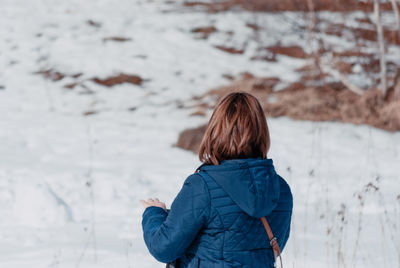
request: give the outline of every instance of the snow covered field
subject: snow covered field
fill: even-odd
[[[181,109],[179,104],[216,86],[226,83],[223,74],[236,75],[246,70],[256,75],[278,76],[285,81],[295,81],[297,74],[292,71],[303,64],[304,60],[283,59],[276,63],[249,60],[248,51],[242,55],[231,55],[215,48],[212,40],[195,39],[190,29],[216,19],[221,27],[234,25],[246,35],[244,26],[253,15],[245,12],[212,15],[199,12],[178,13],[172,6],[160,1],[120,0],[83,1],[79,0],[2,0],[0,22],[0,198],[0,268],[45,267],[59,268],[76,267],[164,267],[149,256],[143,241],[140,222],[142,210],[138,199],[156,196],[170,205],[185,179],[200,164],[196,155],[173,146],[181,130],[203,124],[208,118],[190,116],[191,109]],[[382,131],[370,127],[336,123],[296,122],[285,118],[268,119],[272,141],[269,157],[273,159],[277,170],[291,185],[295,200],[292,233],[284,253],[285,267],[400,267],[400,134]],[[145,80],[141,86],[122,84],[108,88],[91,82],[93,77],[105,78],[122,72],[139,75]],[[70,76],[57,81],[48,80],[34,72],[51,69]],[[104,41],[111,37],[131,38],[126,42]],[[65,89],[65,84],[79,82],[75,89]]]

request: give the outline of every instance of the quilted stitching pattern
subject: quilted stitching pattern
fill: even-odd
[[[222,224],[213,227],[220,229],[218,231],[226,234],[218,239],[224,239],[222,251],[223,251],[222,258],[227,258],[229,255],[229,259],[236,263],[231,267],[268,267],[273,266],[273,256],[267,252],[271,251],[268,238],[264,228],[259,218],[255,218],[248,215],[241,210],[228,195],[206,172],[199,171],[205,181],[210,191],[211,205],[211,214],[219,215],[222,220]],[[282,236],[279,240],[282,249],[287,239],[281,234],[288,231],[289,227],[283,231],[279,231],[277,227],[289,224],[285,220],[290,212],[284,209],[283,210],[286,215],[278,214],[279,210],[283,207],[278,205],[277,209],[268,218],[276,236]],[[281,194],[280,204],[292,203],[292,199],[289,187],[284,180],[280,176]],[[247,260],[249,255],[256,255],[256,259],[252,260]],[[199,241],[199,247],[203,249],[203,241]],[[262,254],[250,254],[250,252],[258,252]],[[244,253],[248,253],[241,258],[240,256]],[[259,184],[263,182],[258,181],[254,182]],[[272,221],[277,222],[274,225]],[[218,268],[223,266],[214,266]],[[204,248],[208,248],[205,244]],[[259,260],[260,263],[256,264]]]
[[[188,177],[182,189],[173,203],[169,215],[159,208],[154,207],[146,209],[143,216],[143,227],[146,244],[154,257],[163,262],[168,262],[180,257],[182,267],[224,268],[233,267],[273,267],[273,254],[269,244],[267,235],[259,218],[251,216],[241,208],[227,191],[217,181],[206,169]],[[247,160],[236,165],[221,165],[221,169],[230,176],[251,174],[243,180],[249,180],[248,187],[244,189],[234,189],[235,193],[241,194],[241,190],[248,192],[244,196],[247,207],[251,210],[252,199],[273,206],[272,211],[267,208],[260,208],[270,212],[266,216],[282,250],[284,248],[290,232],[290,223],[293,203],[291,191],[285,180],[275,173],[272,164],[266,165]],[[218,172],[220,166],[213,166],[209,168]],[[217,173],[219,178],[229,183],[221,174]],[[279,189],[277,194],[273,189]],[[277,179],[271,181],[272,176]],[[253,211],[258,214],[258,209]]]

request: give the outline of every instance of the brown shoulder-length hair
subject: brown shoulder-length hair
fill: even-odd
[[[266,117],[260,104],[256,98],[249,93],[241,92],[235,92],[227,95],[217,104],[209,121],[199,149],[199,158],[201,162],[208,164],[219,165],[220,161],[229,159],[250,158],[267,158],[267,153],[270,146],[270,137]]]

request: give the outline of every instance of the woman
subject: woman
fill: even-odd
[[[269,131],[263,110],[256,98],[249,93],[230,93],[218,103],[212,115],[200,146],[199,157],[203,164],[185,180],[182,188],[172,204],[168,213],[164,204],[156,198],[141,201],[145,208],[142,223],[145,242],[151,254],[159,261],[167,263],[179,259],[180,267],[205,267],[209,268],[226,267],[274,267],[274,256],[267,235],[260,218],[265,216],[282,251],[289,237],[292,208],[292,195],[288,184],[275,172],[272,160],[267,158],[270,142]]]

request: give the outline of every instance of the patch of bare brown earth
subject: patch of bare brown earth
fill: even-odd
[[[182,131],[176,144],[176,146],[181,148],[195,152],[197,152],[203,136],[206,129],[206,125],[204,125],[197,128],[193,128]]]
[[[213,108],[216,103],[210,104],[206,101],[212,95],[217,103],[219,99],[228,94],[235,91],[241,91],[248,92],[257,97],[262,105],[267,117],[275,117],[286,116],[296,120],[327,121],[334,121],[351,123],[356,124],[367,124],[372,126],[390,131],[400,131],[400,88],[397,89],[397,94],[394,94],[394,88],[391,88],[391,93],[385,100],[380,90],[376,89],[369,90],[362,96],[356,94],[347,89],[340,83],[327,84],[321,87],[306,87],[302,82],[297,82],[279,91],[274,91],[273,88],[280,80],[276,78],[259,78],[247,75],[227,86],[213,89],[201,96],[194,98],[197,102],[199,106]],[[206,125],[196,128],[184,130],[180,135],[176,145],[182,148],[196,152],[197,151],[206,127]],[[396,86],[400,87],[400,83]]]
[[[355,39],[359,40],[363,40],[377,42],[377,32],[376,28],[349,27],[341,23],[330,23],[325,31],[326,34],[330,35],[334,35],[342,38],[344,31],[350,32],[354,37]],[[384,28],[383,31],[384,37],[387,43],[392,44],[400,44],[400,36],[396,29],[390,29]]]
[[[101,79],[96,77],[91,80],[96,83],[107,87],[111,87],[115,85],[124,83],[128,83],[136,85],[141,85],[143,81],[144,80],[140,77],[136,75],[130,75],[122,73],[121,74],[104,79]]]
[[[38,74],[43,76],[46,79],[48,79],[52,81],[59,81],[65,78],[66,77],[78,78],[79,77],[83,74],[81,73],[71,74],[67,74],[57,71],[53,69],[48,69],[44,70],[41,70],[34,73],[34,74]]]
[[[243,49],[239,49],[231,47],[227,47],[218,45],[215,46],[216,48],[228,53],[233,54],[243,54],[244,52],[244,50]]]
[[[130,38],[124,37],[112,36],[114,37],[109,37],[103,38],[104,43],[105,42],[109,41],[122,42],[132,41],[132,39]]]
[[[213,26],[207,26],[203,27],[198,27],[191,30],[192,33],[195,33],[200,35],[200,38],[205,39],[206,39],[210,36],[209,35],[217,31],[217,29]]]
[[[269,51],[275,55],[276,54],[284,55],[287,56],[295,58],[302,58],[302,59],[310,57],[309,56],[309,54],[308,54],[304,51],[302,47],[294,45],[295,46],[281,46],[275,45],[277,46],[270,46],[266,48]]]
[[[64,85],[63,88],[71,90],[78,86],[87,89],[87,88],[84,84],[85,81],[90,80],[94,82],[103,86],[110,87],[120,84],[127,83],[140,86],[145,80],[140,77],[140,76],[122,73],[102,79],[97,77],[85,79],[79,79],[84,73],[77,73],[73,74],[63,73],[59,71],[52,69],[44,69],[46,70],[41,70],[34,73],[43,76],[44,78],[55,82],[60,81],[67,77],[76,79],[75,81]]]
[[[255,11],[273,12],[286,11],[308,11],[308,0],[267,0],[269,1],[261,0],[224,0],[220,1],[212,1],[208,2],[196,1],[188,1],[184,2],[184,6],[189,7],[201,7],[205,9],[209,12],[223,12],[237,7],[248,10]],[[368,12],[373,12],[373,1],[365,2],[361,2],[357,0],[313,0],[314,8],[317,11],[345,11],[345,12],[358,10]],[[391,5],[390,1],[385,3],[381,3],[381,10],[391,10]]]
[[[38,74],[43,76],[45,78],[54,81],[58,81],[63,79],[66,75],[60,72],[56,71],[52,69],[47,69],[49,70],[42,70],[34,73],[34,74]]]

